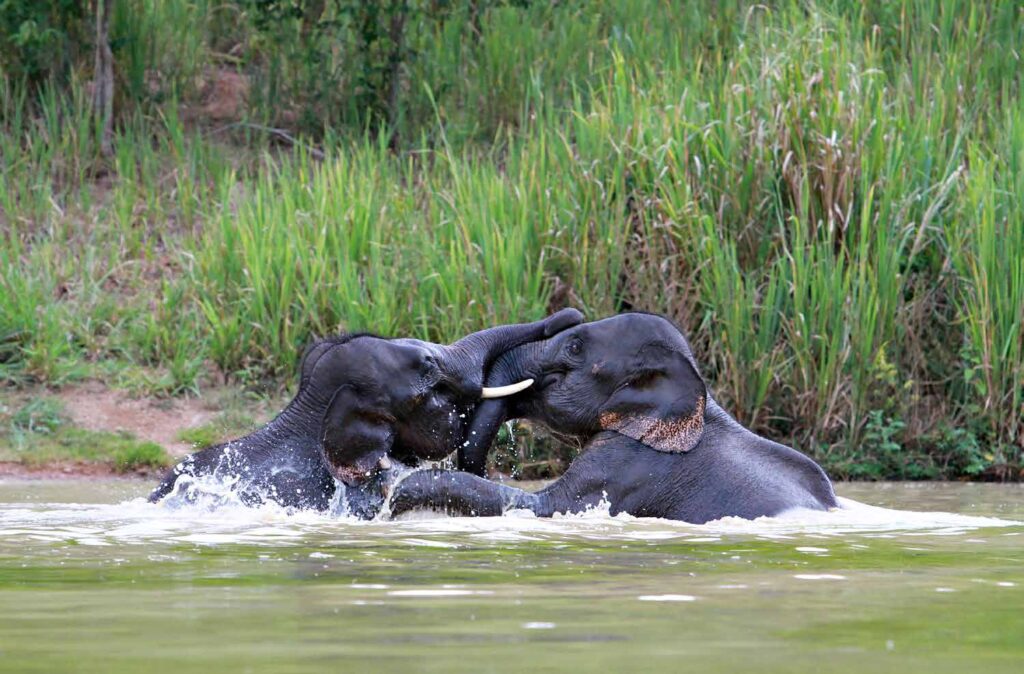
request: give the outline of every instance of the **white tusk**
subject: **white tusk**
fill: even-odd
[[[531,378],[517,383],[499,387],[483,387],[481,395],[483,399],[499,398],[509,396],[529,388],[535,381]]]
[[[392,465],[391,461],[387,455],[384,455],[379,458],[378,464],[379,468],[386,471],[391,469]]]

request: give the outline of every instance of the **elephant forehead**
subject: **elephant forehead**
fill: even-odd
[[[684,338],[675,326],[665,318],[650,314],[629,313],[623,314],[586,324],[586,338],[600,351],[612,354],[618,359],[633,357],[644,359],[657,358],[659,353],[651,350],[661,348],[671,351],[680,350],[687,354],[689,350]]]
[[[389,343],[400,348],[407,348],[411,349],[432,351],[437,345],[414,338],[396,338],[389,340]]]
[[[349,384],[372,388],[374,383],[392,380],[397,374],[415,370],[421,351],[413,345],[396,344],[397,340],[392,340],[370,336],[360,336],[346,343],[335,346],[318,361],[314,369],[314,379],[318,385],[331,387]]]
[[[668,350],[665,337],[638,326],[616,326],[611,330],[594,330],[584,337],[594,364],[598,369],[607,371],[612,368],[619,367],[631,368],[654,359]]]
[[[379,354],[383,364],[399,369],[412,368],[418,368],[427,356],[440,357],[439,347],[433,344],[412,338],[400,338],[387,341],[386,346]]]
[[[653,314],[641,313],[626,313],[607,318],[600,322],[621,327],[626,330],[637,331],[663,336],[677,332],[676,326],[665,317]]]

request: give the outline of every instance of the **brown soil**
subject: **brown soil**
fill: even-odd
[[[86,477],[117,477],[126,479],[143,477],[149,479],[161,474],[165,469],[146,469],[126,473],[116,471],[110,464],[67,461],[52,462],[36,465],[27,465],[19,462],[9,461],[0,461],[0,477],[10,478],[47,480],[58,479],[74,479]]]
[[[177,435],[181,430],[206,424],[215,417],[217,411],[198,399],[173,399],[167,400],[133,399],[121,392],[111,390],[98,383],[91,383],[65,389],[58,394],[69,417],[76,426],[95,431],[126,431],[141,439],[154,442],[166,448],[172,456],[183,456],[194,450],[190,444],[178,440]]]
[[[185,105],[182,110],[183,118],[190,121],[213,122],[236,122],[244,118],[250,87],[249,78],[232,68],[219,67],[205,69],[200,80],[200,95],[198,105]]]

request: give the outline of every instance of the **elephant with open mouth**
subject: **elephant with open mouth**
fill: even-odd
[[[795,450],[757,435],[740,425],[711,397],[682,331],[665,318],[652,314],[630,313],[572,327],[546,340],[522,345],[499,357],[487,377],[489,386],[534,379],[534,386],[507,398],[486,401],[477,408],[467,443],[459,452],[461,471],[430,470],[413,473],[396,486],[390,504],[393,515],[422,507],[466,515],[498,515],[509,509],[527,509],[540,516],[584,511],[607,499],[613,514],[623,512],[636,516],[663,517],[697,524],[728,516],[751,518],[776,515],[792,508],[828,509],[838,506],[830,480],[815,462]],[[482,479],[486,454],[500,424],[511,417],[540,421],[558,437],[583,448],[562,477],[535,494]]]
[[[149,497],[150,501],[190,501],[227,485],[228,495],[249,506],[268,502],[299,509],[330,510],[339,484],[345,486],[342,510],[361,517],[374,517],[400,467],[394,464],[443,459],[463,444],[474,408],[484,399],[511,394],[530,384],[490,388],[482,386],[486,369],[503,353],[531,341],[547,338],[584,320],[579,312],[569,308],[538,322],[500,326],[477,332],[447,346],[406,338],[389,339],[367,334],[354,334],[318,341],[307,349],[301,361],[301,377],[297,395],[275,419],[248,436],[199,451],[173,467]]]

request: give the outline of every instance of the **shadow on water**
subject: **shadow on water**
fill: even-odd
[[[736,671],[1017,671],[1024,656],[1024,493],[1020,486],[964,484],[840,484],[846,508],[832,513],[797,512],[751,522],[729,518],[701,526],[594,513],[552,520],[516,515],[482,520],[423,516],[399,522],[353,522],[314,514],[238,508],[169,510],[143,502],[148,484],[122,481],[0,483],[0,671],[218,671],[226,663],[232,670],[279,672],[320,670],[431,671]]]

